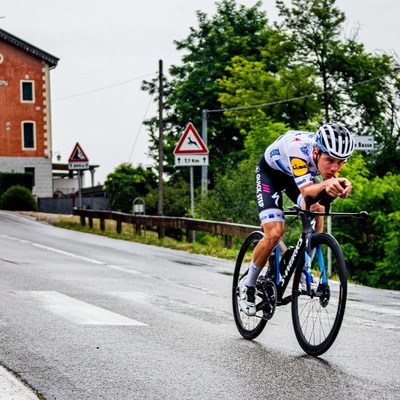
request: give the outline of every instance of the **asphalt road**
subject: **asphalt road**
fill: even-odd
[[[15,213],[0,211],[0,363],[12,371],[46,399],[115,399],[119,400],[138,399],[298,399],[320,398],[335,399],[400,399],[400,381],[398,375],[400,361],[400,293],[350,285],[348,302],[343,326],[335,343],[329,351],[319,358],[312,358],[303,353],[294,336],[290,316],[290,306],[280,307],[259,338],[246,342],[237,332],[232,318],[230,293],[233,268],[232,262],[167,249],[121,241],[56,228]]]

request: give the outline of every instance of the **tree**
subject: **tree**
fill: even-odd
[[[145,169],[140,164],[136,169],[129,163],[123,163],[114,170],[114,172],[108,175],[105,182],[105,186],[107,190],[108,198],[108,202],[111,209],[116,210],[121,210],[122,212],[131,213],[134,199],[140,197],[144,197],[153,189],[157,188],[157,178],[154,172],[149,169]]]
[[[320,104],[312,95],[319,90],[313,75],[313,70],[308,67],[295,66],[290,67],[282,62],[279,69],[275,71],[271,71],[268,66],[269,62],[265,58],[261,61],[249,61],[242,57],[234,57],[233,65],[227,68],[228,75],[219,80],[221,93],[219,99],[225,110],[225,116],[237,127],[241,130],[243,136],[250,130],[259,129],[268,124],[269,120],[281,122],[294,129],[299,129],[306,126],[311,121],[320,116]],[[295,98],[299,100],[290,101]]]
[[[320,99],[323,112],[323,121],[341,121],[356,134],[362,135],[366,134],[374,135],[381,149],[378,153],[369,157],[372,169],[375,156],[380,158],[378,174],[383,177],[391,165],[385,161],[387,155],[389,160],[396,160],[395,165],[399,165],[399,113],[400,109],[399,94],[400,81],[398,75],[398,64],[392,56],[385,54],[379,55],[366,53],[364,45],[357,42],[358,31],[354,31],[353,38],[342,39],[342,28],[346,15],[335,6],[336,0],[292,0],[292,7],[287,6],[283,0],[276,0],[280,16],[284,18],[279,26],[293,46],[292,64],[312,67],[321,84]],[[385,152],[388,147],[393,151]]]
[[[261,59],[261,55],[258,49],[266,44],[270,39],[272,32],[267,23],[268,21],[264,12],[260,11],[261,2],[256,3],[253,7],[238,6],[235,1],[223,0],[217,3],[217,11],[215,15],[209,18],[204,12],[198,11],[197,15],[199,26],[196,28],[190,27],[190,33],[186,39],[174,41],[178,51],[186,51],[182,58],[182,65],[170,67],[171,80],[165,84],[165,95],[166,125],[164,130],[165,142],[165,153],[168,165],[173,165],[173,149],[188,122],[192,122],[199,131],[202,124],[202,110],[213,110],[221,108],[218,98],[219,94],[218,80],[226,74],[225,68],[232,64],[232,58],[239,54],[249,59]],[[222,113],[213,113],[208,115],[208,146],[213,155],[210,160],[211,164],[209,170],[211,174],[211,178],[216,171],[222,171],[229,168],[242,158],[243,140],[239,130],[232,124],[228,122]],[[156,92],[157,81],[143,83],[143,90]],[[179,174],[188,173],[185,168],[177,171]],[[157,144],[154,135],[152,149],[155,149]],[[153,119],[150,123],[155,124],[157,119]]]
[[[365,161],[360,154],[355,154],[350,159],[343,172],[343,176],[347,177],[353,184],[353,190],[351,196],[334,202],[334,211],[355,212],[362,210],[369,212],[369,216],[366,222],[351,218],[346,219],[345,223],[340,219],[333,220],[333,232],[341,245],[346,258],[347,268],[352,279],[366,285],[383,288],[400,289],[400,260],[398,256],[398,245],[400,240],[399,225],[400,214],[398,210],[398,199],[400,195],[400,176],[388,173],[382,178],[378,177],[371,178]]]

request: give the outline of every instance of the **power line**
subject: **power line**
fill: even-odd
[[[143,119],[141,123],[135,140],[130,153],[128,160],[128,162],[130,162],[135,148],[140,135],[143,124],[147,116],[147,114],[153,99],[153,93],[150,97],[149,102],[146,109]]]
[[[275,101],[266,103],[261,103],[253,105],[248,106],[236,107],[223,109],[209,110],[205,110],[209,113],[213,113],[229,111],[238,111],[263,107],[281,104],[304,99],[321,95],[329,93],[336,93],[343,92],[356,86],[365,84],[375,80],[381,79],[383,77],[388,75],[392,75],[400,71],[396,69],[395,71],[388,73],[366,80],[354,83],[354,84],[344,89],[334,89],[311,94],[288,99]]]
[[[93,93],[105,90],[119,86],[127,84],[132,82],[155,74],[157,72],[153,72],[148,74],[135,78],[125,81],[117,83],[103,87],[80,93],[73,95],[60,98],[53,100],[53,102],[65,100],[90,94]]]

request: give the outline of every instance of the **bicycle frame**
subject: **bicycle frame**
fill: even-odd
[[[317,255],[321,274],[321,284],[326,284],[328,281],[328,276],[321,248],[317,246],[314,254],[311,254],[311,238],[316,234],[315,230],[316,216],[352,216],[360,218],[364,218],[368,215],[366,212],[350,213],[330,212],[330,199],[325,204],[325,213],[309,211],[309,206],[316,198],[312,198],[306,210],[303,210],[296,205],[289,208],[290,212],[285,212],[285,216],[300,216],[302,224],[302,231],[296,246],[284,271],[281,271],[281,245],[279,244],[276,246],[270,257],[270,265],[275,271],[274,283],[276,284],[278,298],[277,305],[285,305],[291,302],[291,294],[283,299],[284,293],[295,270],[295,267],[298,263],[298,257],[304,252],[305,257],[304,262],[304,267],[305,281],[307,288],[307,292],[310,296],[314,295],[311,284],[313,280],[311,270],[311,263],[314,256]],[[270,269],[269,267],[265,273],[264,278],[267,279]]]
[[[312,235],[315,234],[315,218],[311,218],[312,214],[299,210],[293,212],[285,213],[287,215],[300,216],[303,228],[301,234],[288,263],[284,271],[281,271],[281,255],[281,245],[279,244],[276,246],[270,258],[270,268],[272,262],[275,273],[274,282],[277,288],[278,298],[277,305],[283,305],[288,304],[291,300],[291,295],[283,298],[284,293],[288,285],[297,264],[297,259],[305,250],[305,273],[307,289],[311,295],[311,284],[312,280],[311,273],[311,262],[312,258],[310,248]],[[323,283],[327,283],[326,272],[321,270],[324,278]],[[322,260],[321,248],[319,250],[318,258]],[[268,268],[264,276],[266,280],[269,272]],[[324,266],[320,268],[325,269]]]

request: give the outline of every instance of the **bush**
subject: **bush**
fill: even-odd
[[[0,198],[1,208],[6,210],[31,211],[38,211],[37,203],[28,188],[19,185],[10,187]]]
[[[33,185],[33,177],[32,173],[26,173],[4,172],[0,172],[0,196],[13,186],[20,185],[27,188],[28,190],[32,191]]]

